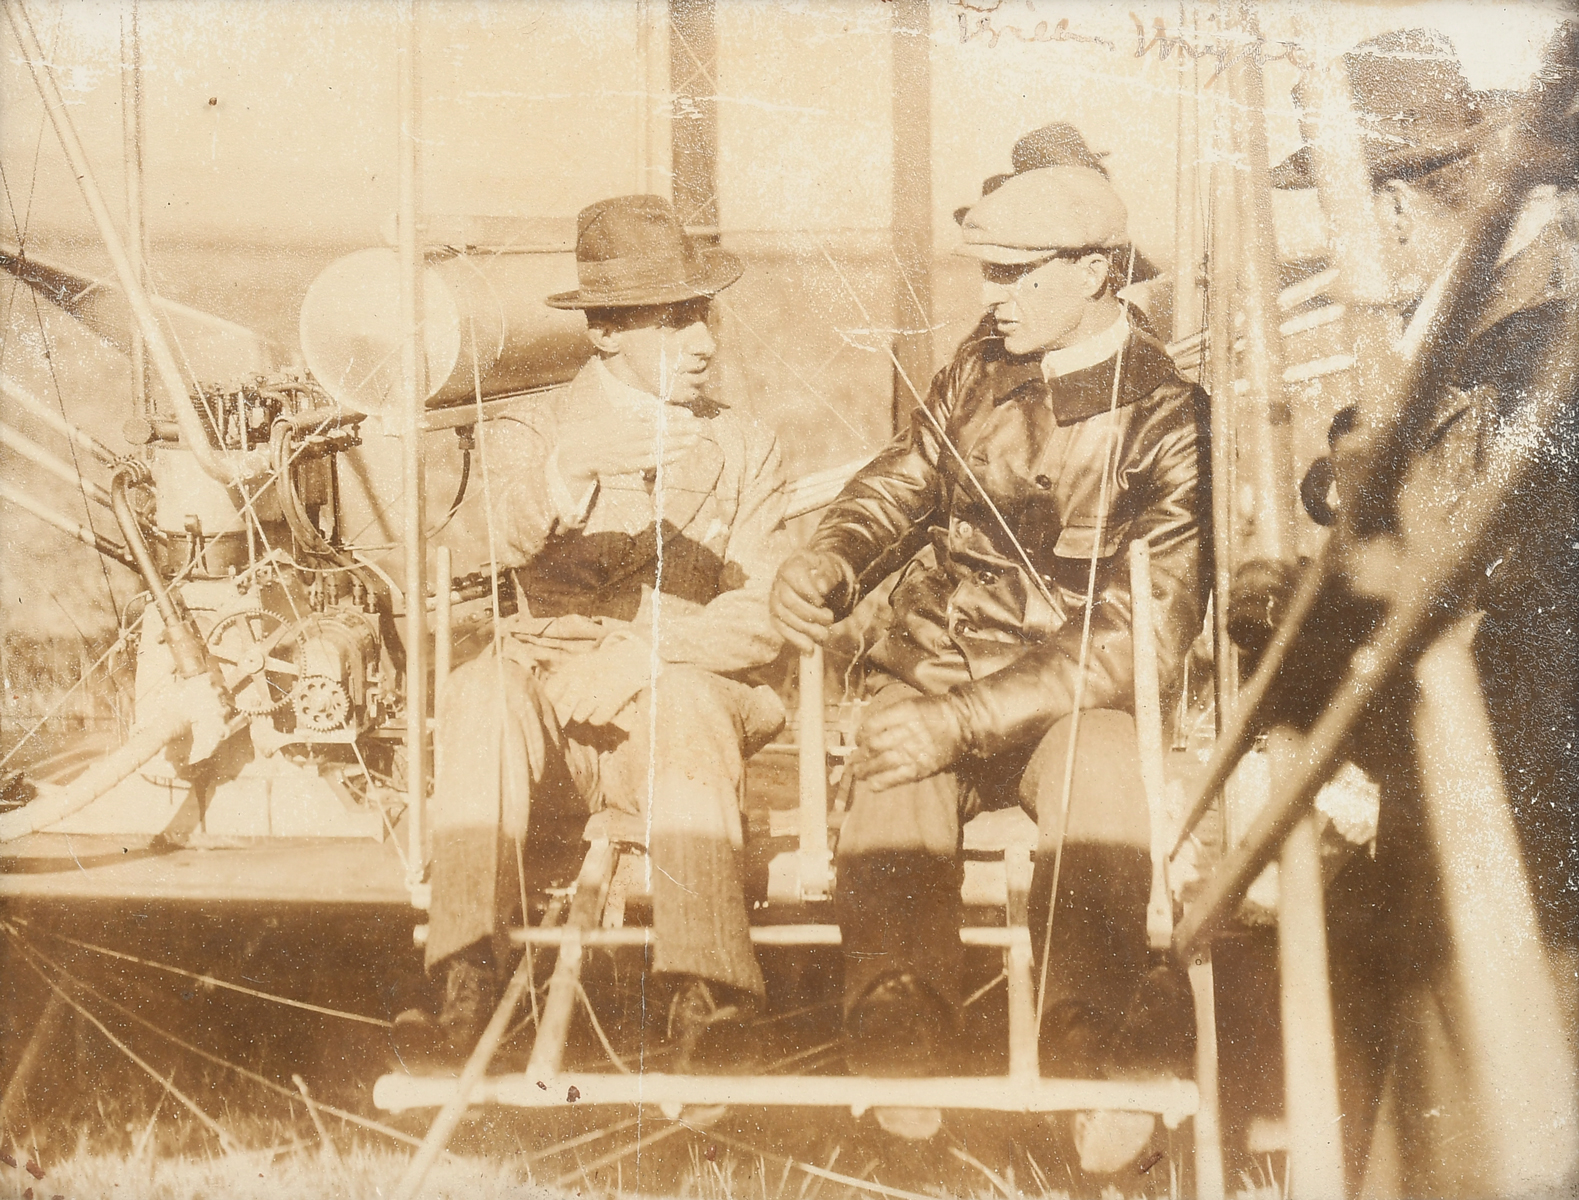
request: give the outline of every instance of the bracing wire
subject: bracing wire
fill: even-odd
[[[387,1028],[391,1027],[391,1022],[359,1014],[312,1004],[252,988],[169,964],[147,959],[84,941],[41,927],[36,927],[43,935],[95,954],[185,977],[208,986],[216,987],[325,1016]],[[19,918],[12,919],[27,928],[35,928],[31,923]]]
[[[126,1018],[180,1049],[216,1066],[226,1069],[264,1088],[292,1100],[299,1096],[297,1091],[191,1043],[164,1029],[76,976],[23,939],[21,945],[23,951],[55,972],[57,978],[66,981],[82,993],[101,1001]],[[420,1139],[377,1121],[316,1099],[315,1107],[339,1119],[413,1146],[420,1145]]]
[[[1097,510],[1097,519],[1089,568],[1072,708],[1060,793],[1060,813],[1047,915],[1044,927],[1037,993],[1036,1030],[1040,1031],[1045,1008],[1052,930],[1071,806],[1073,775],[1078,745],[1079,728],[1087,679],[1092,622],[1098,569],[1110,500],[1110,481],[1118,448],[1118,426],[1112,419],[1117,407],[1128,338],[1115,355],[1114,376],[1108,411],[1108,441],[1104,451]],[[1131,245],[1128,261],[1126,288],[1133,281],[1135,250]],[[1129,304],[1121,298],[1124,316],[1128,320]]]

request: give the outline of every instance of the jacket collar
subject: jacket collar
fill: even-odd
[[[1036,399],[1048,405],[1060,426],[1069,426],[1105,412],[1113,402],[1113,371],[1119,365],[1122,373],[1116,407],[1124,408],[1151,395],[1161,384],[1177,377],[1176,369],[1160,343],[1129,322],[1120,365],[1117,349],[1098,362],[1063,373],[1049,381],[1043,378],[1043,356],[1002,357],[998,370],[1003,386],[997,391],[1002,400]]]

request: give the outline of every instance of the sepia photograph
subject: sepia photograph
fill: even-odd
[[[1551,0],[0,0],[0,1200],[255,1198],[697,1200],[1558,1200],[1579,1195],[1579,10]]]

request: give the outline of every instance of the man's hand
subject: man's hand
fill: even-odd
[[[840,559],[830,554],[813,551],[803,551],[788,558],[779,569],[769,596],[769,610],[776,626],[786,639],[802,652],[809,652],[827,640],[832,626],[838,618],[829,604],[830,599],[841,586],[848,586],[848,570]]]
[[[591,653],[567,658],[560,663],[542,684],[561,724],[607,725],[650,681],[652,668],[652,648],[640,639],[633,638],[601,645]]]
[[[958,714],[946,696],[904,700],[870,714],[859,731],[853,764],[856,777],[866,781],[875,792],[906,783],[921,780],[943,771],[956,762],[966,749],[966,736]]]
[[[703,436],[705,422],[683,407],[667,404],[617,422],[570,421],[559,427],[556,445],[560,473],[568,489],[579,495],[603,477],[642,474],[656,470],[661,465],[667,470],[692,451]]]

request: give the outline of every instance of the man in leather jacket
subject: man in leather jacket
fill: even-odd
[[[970,336],[933,382],[922,414],[852,480],[825,514],[808,546],[780,569],[769,602],[786,638],[806,649],[896,568],[891,622],[869,655],[872,702],[859,736],[852,807],[839,835],[836,903],[845,954],[845,1025],[851,1069],[888,1074],[928,1074],[941,1066],[961,1001],[960,825],[977,808],[1020,803],[1037,818],[1040,832],[1031,903],[1032,940],[1040,954],[1060,841],[1063,845],[1042,1036],[1043,1068],[1064,1076],[1172,1066],[1188,1048],[1189,1001],[1159,1003],[1154,985],[1140,1007],[1169,1014],[1146,1029],[1120,1027],[1146,976],[1149,821],[1135,743],[1128,544],[1146,538],[1152,551],[1161,680],[1171,690],[1202,616],[1203,399],[1116,297],[1129,261],[1124,204],[1099,171],[1058,165],[1012,176],[963,217],[964,253],[980,260],[990,321]],[[1082,710],[1067,821],[1063,810],[1066,751],[1078,693]]]

